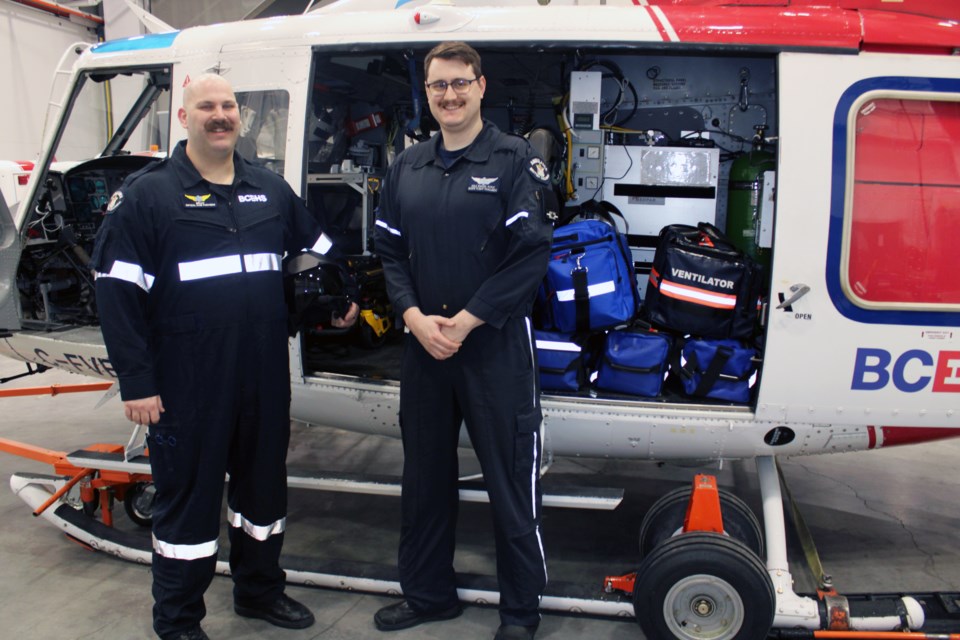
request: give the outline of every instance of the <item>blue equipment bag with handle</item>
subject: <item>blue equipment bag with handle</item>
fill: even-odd
[[[625,237],[612,224],[599,220],[583,220],[556,228],[553,235],[553,245],[542,296],[548,308],[545,314],[547,324],[559,332],[574,333],[608,328],[630,321],[636,313],[639,297],[629,248]]]
[[[534,330],[541,389],[546,390],[576,391],[585,384],[587,379],[588,353],[584,346],[575,342],[571,335],[546,331]]]
[[[679,376],[685,392],[692,396],[704,397],[738,403],[748,403],[757,368],[757,351],[737,340],[727,339],[714,340],[692,339],[685,342],[679,351],[679,357],[674,364],[675,371]]]
[[[660,395],[662,385],[667,373],[672,342],[671,338],[665,334],[647,331],[629,330],[617,330],[608,332],[600,360],[596,382],[597,388],[622,393],[648,397],[655,397]]]

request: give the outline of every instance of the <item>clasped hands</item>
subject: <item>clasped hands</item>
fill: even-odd
[[[406,325],[428,353],[437,360],[444,360],[454,355],[460,348],[467,336],[473,330],[484,322],[464,309],[451,318],[435,315],[424,315],[418,307],[411,307],[404,312],[403,318]]]

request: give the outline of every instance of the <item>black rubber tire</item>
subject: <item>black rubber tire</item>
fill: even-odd
[[[124,498],[124,508],[126,513],[130,520],[139,526],[144,527],[151,527],[152,523],[152,515],[153,503],[155,496],[155,489],[152,483],[137,483],[127,491]]]
[[[375,349],[381,347],[386,341],[389,334],[389,330],[383,334],[378,336],[372,326],[367,323],[363,319],[359,319],[357,323],[357,341],[360,346],[366,349]]]
[[[776,599],[772,582],[763,564],[746,546],[724,535],[711,533],[690,533],[670,538],[651,552],[641,565],[637,573],[633,597],[635,616],[646,637],[659,640],[764,640],[770,632],[775,615]]]
[[[639,547],[641,558],[644,558],[655,548],[670,538],[682,527],[692,487],[686,486],[671,491],[659,498],[646,513],[642,522],[639,535]],[[744,544],[758,557],[764,557],[763,535],[759,520],[747,504],[727,490],[718,489],[725,532],[728,536]]]

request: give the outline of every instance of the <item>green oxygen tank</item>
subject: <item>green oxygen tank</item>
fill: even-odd
[[[731,167],[728,186],[728,200],[726,224],[726,235],[737,247],[766,267],[770,265],[770,249],[758,247],[757,238],[759,233],[761,206],[763,200],[764,172],[775,170],[775,159],[773,154],[763,149],[765,126],[758,126],[751,150],[734,161]]]

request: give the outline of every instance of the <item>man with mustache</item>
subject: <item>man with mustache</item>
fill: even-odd
[[[238,105],[230,84],[220,76],[203,73],[186,86],[178,118],[188,135],[166,159],[131,175],[110,200],[93,255],[103,336],[119,382],[126,418],[150,426],[149,455],[156,496],[153,509],[153,628],[162,640],[206,640],[200,623],[205,614],[203,595],[215,572],[225,473],[230,475],[227,501],[235,612],[285,628],[302,629],[314,623],[313,613],[284,593],[285,575],[278,564],[286,523],[286,456],[290,432],[290,385],[286,304],[282,287],[281,257],[307,249],[330,256],[332,245],[311,213],[281,177],[242,159],[235,151],[240,125]],[[342,318],[332,317],[333,326],[348,327],[356,318],[357,306],[353,303]]]
[[[401,367],[400,420],[404,451],[399,577],[405,600],[377,611],[374,624],[385,632],[460,615],[453,560],[459,495],[457,450],[461,421],[465,423],[483,472],[493,514],[500,596],[500,623],[495,640],[532,640],[539,623],[539,600],[547,580],[541,535],[540,430],[542,419],[530,317],[535,294],[547,268],[552,230],[545,213],[545,194],[550,186],[547,168],[525,139],[503,133],[480,115],[480,103],[487,86],[478,52],[463,42],[438,44],[425,58],[424,69],[429,106],[441,133],[402,152],[387,171],[376,223],[376,248],[382,258],[391,301],[408,329]]]

